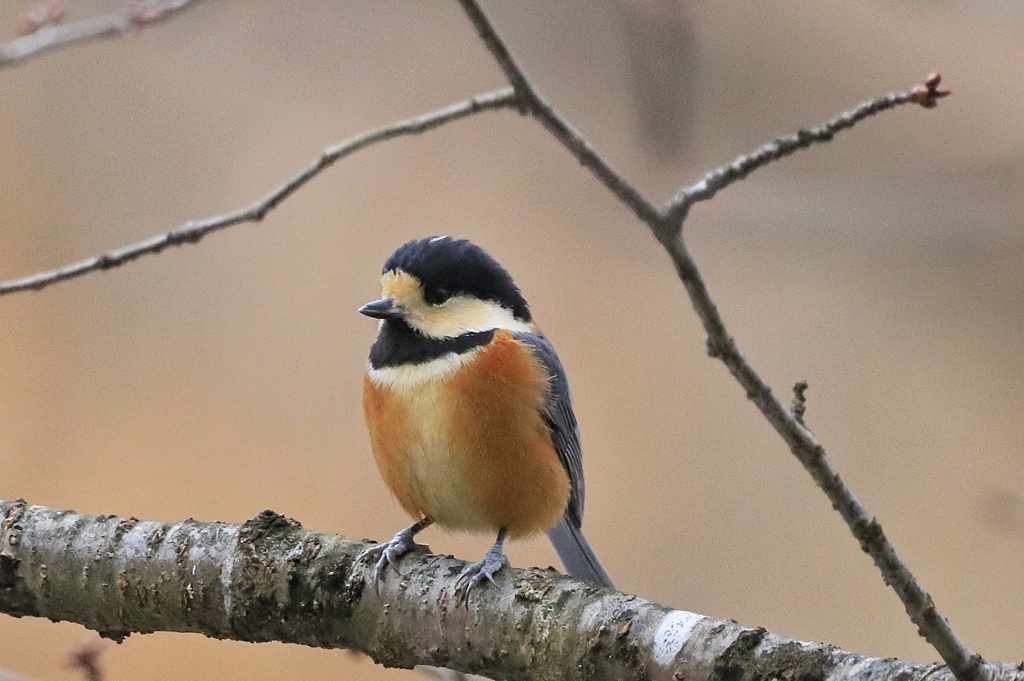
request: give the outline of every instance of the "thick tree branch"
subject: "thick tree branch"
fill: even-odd
[[[827,645],[799,642],[747,627],[657,605],[632,595],[605,590],[541,569],[502,571],[496,588],[475,590],[467,607],[455,603],[451,579],[466,564],[452,558],[420,553],[403,559],[397,571],[388,571],[377,591],[370,585],[368,566],[353,561],[365,542],[307,531],[296,522],[268,511],[242,525],[194,522],[161,523],[107,515],[95,516],[28,505],[22,501],[0,501],[0,612],[79,623],[117,641],[133,633],[164,631],[201,633],[210,637],[254,642],[283,641],[319,647],[356,649],[389,666],[440,665],[495,678],[545,680],[780,678],[809,679],[884,679],[950,681],[953,675],[944,667],[857,656]],[[1023,681],[1024,675],[1012,665],[990,664],[994,678]]]
[[[754,152],[708,174],[701,182],[679,191],[662,209],[655,207],[605,161],[580,134],[537,93],[476,0],[458,0],[483,41],[528,108],[583,165],[589,169],[646,224],[670,256],[708,335],[708,354],[721,360],[823,491],[846,522],[851,531],[900,598],[910,618],[947,663],[961,681],[985,681],[984,660],[965,646],[895,551],[876,519],[869,514],[846,486],[811,433],[782,404],[746,359],[728,333],[722,318],[684,241],[682,224],[692,203],[711,198],[721,189],[747,176],[750,172],[813,144],[830,141],[836,134],[877,113],[911,102],[930,108],[950,92],[939,89],[941,77],[935,73],[922,85],[866,102],[820,126],[777,139]]]
[[[66,24],[44,21],[34,25],[28,21],[28,34],[0,46],[0,70],[49,51],[81,43],[120,36],[129,31],[170,17],[179,13],[195,2],[195,0],[135,0],[128,2],[123,10]]]
[[[451,122],[485,111],[514,107],[518,98],[510,86],[472,98],[436,111],[370,131],[323,150],[316,160],[265,197],[248,207],[234,212],[197,221],[191,221],[178,228],[132,244],[71,264],[18,279],[0,282],[0,296],[26,290],[39,290],[48,286],[92,272],[111,269],[146,255],[157,254],[169,247],[196,243],[209,233],[243,223],[262,221],[267,214],[308,182],[339,160],[371,145],[404,136],[419,134]]]

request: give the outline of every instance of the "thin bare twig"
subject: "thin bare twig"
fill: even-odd
[[[686,246],[681,226],[686,211],[680,214],[666,214],[665,222],[660,227],[665,238],[662,242],[670,256],[708,335],[708,353],[722,361],[766,419],[776,430],[846,522],[853,535],[881,572],[884,580],[897,594],[918,631],[937,651],[960,681],[983,681],[988,678],[983,658],[969,649],[958,637],[890,543],[877,520],[864,508],[845,484],[828,459],[824,449],[813,436],[780,401],[743,355],[729,334],[699,270]],[[936,73],[923,85],[873,101],[893,101],[892,106],[914,102],[930,109],[937,99],[949,93],[938,89],[940,78]],[[864,117],[846,116],[851,125]],[[727,184],[743,178],[735,175]],[[862,111],[867,105],[862,105],[852,111]]]
[[[630,208],[643,221],[649,224],[660,221],[661,215],[657,207],[620,174],[599,154],[589,144],[533,87],[523,69],[513,57],[478,3],[473,0],[459,0],[487,48],[493,56],[517,93],[526,112],[534,116],[571,151],[578,161],[602,181],[608,189]]]
[[[939,89],[941,78],[940,74],[932,74],[925,83],[903,92],[892,93],[863,103],[817,126],[780,137],[748,155],[741,156],[732,162],[709,173],[698,183],[680,190],[664,208],[665,224],[679,227],[694,203],[711,199],[722,189],[739,180],[743,179],[753,171],[770,163],[818,143],[830,142],[837,133],[852,127],[861,121],[878,113],[904,104],[915,103],[930,109],[935,106],[938,99],[948,95],[950,91]]]
[[[47,19],[33,23],[30,17],[26,22],[29,32],[25,35],[0,46],[0,69],[14,65],[46,52],[75,44],[120,36],[132,29],[157,22],[177,14],[195,2],[195,0],[134,0],[119,11],[66,24]],[[50,13],[53,19],[59,19],[59,14]]]
[[[934,73],[923,85],[871,100],[817,127],[786,136],[707,175],[700,183],[683,189],[659,210],[608,164],[571,125],[537,93],[476,0],[458,0],[478,33],[528,108],[583,165],[589,169],[645,223],[669,253],[707,334],[709,355],[721,359],[767,420],[771,423],[847,523],[850,530],[896,592],[922,635],[933,645],[960,681],[981,681],[988,678],[982,657],[970,651],[958,638],[932,601],[894,550],[876,519],[859,503],[827,459],[825,451],[793,413],[786,409],[740,351],[731,337],[692,257],[686,247],[681,226],[691,204],[704,200],[758,168],[813,144],[830,141],[834,135],[877,113],[910,102],[930,108],[949,91],[939,90],[940,76]]]
[[[264,198],[248,207],[234,212],[197,221],[191,221],[178,228],[121,248],[71,264],[18,279],[0,282],[0,296],[26,290],[38,290],[59,282],[81,276],[91,272],[110,269],[143,256],[158,253],[169,247],[196,243],[209,233],[242,223],[261,221],[267,214],[308,182],[339,160],[373,144],[403,136],[419,134],[447,123],[484,111],[515,107],[517,100],[513,87],[505,87],[418,117],[406,120],[365,133],[323,150],[316,160]]]

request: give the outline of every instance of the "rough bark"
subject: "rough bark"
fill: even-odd
[[[241,526],[188,520],[171,523],[84,514],[29,505],[22,501],[0,501],[0,613],[76,622],[119,642],[130,634],[167,631],[200,633],[211,637],[256,642],[276,640],[319,647],[356,649],[387,666],[437,665],[495,678],[544,680],[551,679],[886,679],[943,681],[954,678],[945,667],[863,657],[827,645],[792,641],[765,631],[661,606],[632,595],[600,589],[546,569],[510,569],[499,576],[497,588],[480,588],[471,595],[468,606],[456,604],[452,581],[465,564],[453,558],[422,553],[408,556],[374,588],[365,565],[354,561],[366,542],[305,530],[295,521],[267,510]],[[1017,666],[990,664],[995,679],[1024,679]]]

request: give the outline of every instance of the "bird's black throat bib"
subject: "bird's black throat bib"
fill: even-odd
[[[493,337],[494,330],[467,333],[451,338],[433,338],[422,335],[400,320],[387,320],[382,324],[377,338],[370,350],[369,360],[371,368],[378,369],[413,364],[422,364],[451,353],[460,354],[489,343]]]

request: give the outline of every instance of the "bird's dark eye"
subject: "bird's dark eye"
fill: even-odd
[[[435,305],[439,305],[443,303],[451,297],[451,292],[444,288],[428,288],[424,294],[424,299],[428,304]]]

